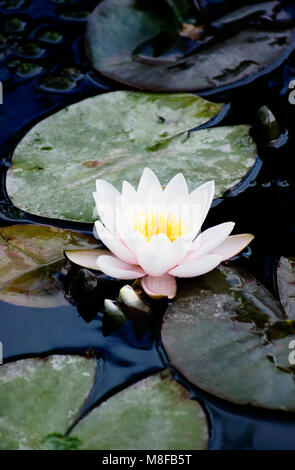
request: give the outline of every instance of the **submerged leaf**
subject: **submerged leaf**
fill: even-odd
[[[189,400],[189,392],[174,380],[170,372],[165,371],[142,380],[113,396],[96,408],[74,427],[70,435],[79,439],[81,449],[86,449],[155,450],[202,449],[206,448],[208,437],[208,429],[205,415],[200,405],[194,400]]]
[[[164,186],[178,171],[183,173],[191,190],[207,180],[215,180],[218,196],[241,179],[253,164],[256,156],[256,148],[249,135],[249,127],[244,125],[213,128],[192,132],[188,130],[205,122],[218,113],[220,106],[191,94],[161,95],[123,91],[100,95],[70,106],[49,117],[35,126],[18,145],[13,156],[12,167],[8,170],[6,183],[9,196],[15,205],[25,211],[42,216],[90,222],[98,218],[94,211],[93,193],[97,177],[105,179],[120,189],[124,178],[136,186],[144,168],[148,165],[158,176]]]
[[[165,315],[162,332],[162,340],[168,357],[174,366],[193,384],[219,397],[241,404],[250,404],[262,407],[295,411],[295,385],[293,372],[288,361],[290,351],[289,344],[295,333],[294,324],[285,319],[278,303],[260,283],[241,269],[221,265],[218,269],[187,284],[176,300],[168,309]]]
[[[0,450],[8,449],[12,450],[52,448],[53,444],[53,438],[48,436],[53,434],[64,435],[77,416],[92,387],[96,370],[96,360],[76,356],[53,355],[43,359],[27,359],[5,364],[0,367]],[[66,445],[74,443],[67,440]],[[55,448],[57,448],[57,443],[55,438]]]
[[[34,307],[48,308],[67,304],[62,290],[62,286],[58,279],[58,274],[65,270],[65,261],[63,253],[64,249],[90,248],[98,245],[96,241],[90,237],[73,232],[47,226],[27,225],[16,225],[0,228],[0,299],[13,304]]]
[[[105,0],[98,5],[89,18],[87,32],[87,42],[90,59],[95,69],[104,75],[120,82],[143,90],[158,91],[201,91],[230,84],[257,74],[270,66],[276,66],[285,59],[284,55],[291,53],[294,22],[286,10],[276,1],[261,2],[256,5],[248,5],[234,10],[208,24],[209,20],[202,9],[194,14],[193,10],[183,17],[169,0],[160,2],[131,0]],[[193,34],[182,34],[188,30],[187,24],[191,24],[190,29]]]

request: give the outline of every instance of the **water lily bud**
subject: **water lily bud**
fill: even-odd
[[[259,110],[257,114],[257,122],[255,128],[255,132],[257,141],[262,142],[267,144],[279,139],[281,133],[276,119],[272,112],[271,112],[267,106],[262,106]]]
[[[109,299],[105,299],[104,302],[104,306],[105,312],[107,316],[119,323],[123,323],[127,321],[127,320],[124,314],[121,309],[117,306],[115,302]]]
[[[119,296],[120,301],[124,303],[127,307],[145,312],[147,313],[151,313],[151,311],[150,307],[143,302],[130,285],[126,285],[120,289]]]

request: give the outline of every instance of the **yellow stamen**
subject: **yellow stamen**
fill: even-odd
[[[178,238],[188,232],[188,229],[184,229],[182,221],[174,215],[169,215],[169,216],[165,213],[157,214],[155,211],[148,215],[143,212],[134,217],[133,224],[132,224],[135,229],[145,237],[148,242],[151,238],[159,234],[165,234],[169,238],[171,242],[175,241]]]

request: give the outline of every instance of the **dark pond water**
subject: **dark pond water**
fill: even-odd
[[[15,146],[30,127],[47,115],[69,104],[90,96],[123,88],[91,71],[84,50],[84,34],[87,15],[99,2],[92,0],[69,1],[63,0],[0,0],[0,78],[4,91],[4,103],[0,107],[0,153],[1,159],[0,224],[4,226],[21,223],[51,224],[92,234],[92,225],[50,220],[21,212],[10,203],[5,190],[5,175]],[[278,67],[270,73],[245,82],[241,85],[210,93],[210,99],[230,103],[216,122],[220,124],[250,123],[256,128],[256,114],[261,105],[267,105],[277,118],[282,136],[274,145],[258,144],[258,161],[243,182],[223,197],[215,201],[206,222],[206,227],[226,220],[235,220],[237,233],[249,232],[255,234],[255,239],[246,253],[235,260],[261,281],[277,296],[277,289],[274,275],[278,258],[282,255],[295,256],[295,183],[294,179],[295,134],[293,130],[295,118],[295,106],[288,102],[288,84],[295,76],[295,51]],[[50,309],[35,309],[15,306],[2,302],[0,306],[0,341],[4,344],[4,361],[52,353],[84,353],[91,348],[97,353],[99,374],[83,413],[103,399],[126,385],[165,367],[167,362],[158,339],[159,328],[137,334],[130,320],[109,336],[100,312],[92,319],[72,305]],[[260,410],[249,407],[234,406],[210,396],[193,388],[191,393],[202,402],[209,418],[211,434],[209,449],[295,449],[295,418],[293,414]]]

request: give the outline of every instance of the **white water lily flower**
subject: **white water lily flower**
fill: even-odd
[[[173,299],[177,289],[175,277],[193,277],[202,275],[212,270],[222,262],[234,256],[246,247],[254,237],[250,234],[244,234],[229,236],[234,227],[234,222],[226,222],[208,229],[201,233],[201,227],[211,206],[214,194],[214,182],[211,181],[201,185],[189,194],[184,176],[180,173],[175,176],[163,190],[156,175],[148,168],[144,169],[137,190],[125,180],[121,193],[109,183],[103,180],[97,180],[94,196],[100,220],[95,223],[96,234],[112,253],[112,255],[101,255],[95,260],[96,268],[111,277],[127,280],[141,278],[142,287],[147,294],[155,298],[166,296]],[[79,260],[69,257],[83,266],[83,259],[80,254]],[[88,260],[85,267],[91,267]]]

